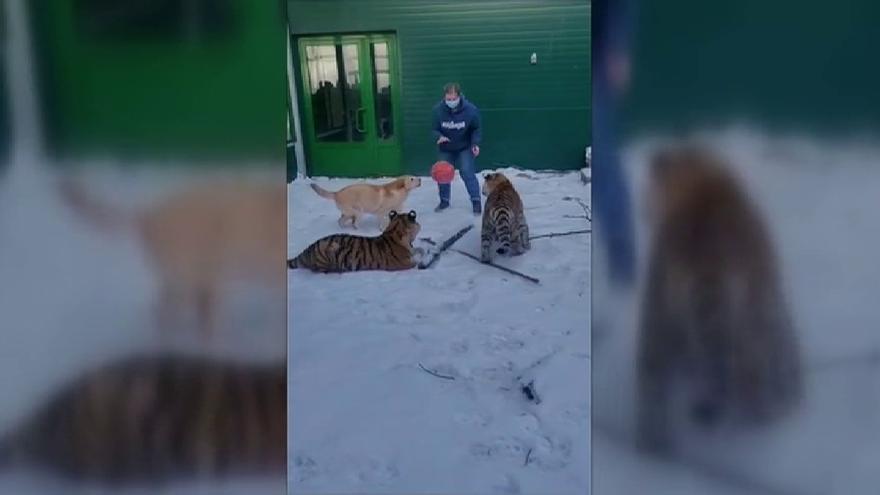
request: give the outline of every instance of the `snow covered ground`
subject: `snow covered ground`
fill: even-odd
[[[691,466],[653,461],[634,455],[630,447],[633,412],[633,364],[637,299],[631,295],[613,295],[598,283],[602,280],[598,267],[593,296],[594,325],[593,400],[593,494],[648,493],[659,495],[785,493],[807,495],[866,495],[880,492],[880,364],[866,362],[867,355],[880,349],[880,307],[877,303],[880,274],[880,218],[876,215],[880,193],[880,146],[863,142],[837,143],[807,139],[768,137],[741,127],[704,135],[705,139],[730,158],[766,217],[782,261],[783,276],[807,364],[808,399],[802,410],[788,421],[768,430],[707,436],[689,432],[683,439],[683,453]],[[635,188],[636,208],[641,208],[644,162],[652,140],[634,143],[624,156]],[[596,267],[603,265],[605,253],[596,245]],[[640,231],[641,249],[645,250],[645,230]]]
[[[419,493],[482,493],[584,494],[589,486],[590,235],[534,239],[531,251],[521,257],[496,261],[541,280],[540,286],[448,250],[431,269],[393,273],[371,272],[326,275],[299,270],[289,272],[288,313],[289,337],[290,491],[297,494],[344,493],[414,494]],[[577,171],[563,174],[505,171],[522,196],[532,235],[586,229],[590,227],[576,198],[588,206],[591,194]],[[471,222],[477,225],[453,247],[479,256],[479,219],[473,216],[460,179],[453,186],[452,208],[439,214],[432,211],[438,199],[434,182],[428,178],[410,196],[406,207],[417,210],[421,236],[440,242]],[[317,196],[303,179],[289,185],[289,256],[293,256],[320,237],[339,231],[336,205]],[[518,383],[532,381],[542,403],[528,402]],[[379,234],[377,222],[369,218],[358,232],[362,235]],[[322,186],[335,190],[354,181],[317,179]],[[437,378],[421,369],[419,365],[453,379]]]

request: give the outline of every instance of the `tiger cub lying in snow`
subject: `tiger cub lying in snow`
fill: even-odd
[[[524,214],[523,204],[519,195],[507,177],[501,173],[489,173],[484,176],[482,192],[487,198],[482,221],[481,248],[481,261],[485,263],[491,262],[493,252],[500,255],[519,255],[530,249],[529,230]]]
[[[315,241],[296,257],[288,260],[288,269],[306,268],[318,272],[332,273],[366,270],[379,270],[394,271],[414,268],[418,262],[414,258],[424,252],[419,248],[413,248],[412,244],[421,229],[414,210],[402,215],[392,210],[389,214],[389,223],[381,235],[373,237],[357,236],[349,234],[333,234]]]

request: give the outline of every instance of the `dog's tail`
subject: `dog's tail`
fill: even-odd
[[[86,191],[82,185],[71,179],[65,178],[58,183],[59,195],[66,204],[78,215],[93,225],[107,232],[116,233],[129,227],[135,222],[137,215],[132,212],[126,212],[100,201]]]
[[[314,183],[309,184],[313,190],[320,196],[324,198],[329,199],[335,200],[336,196],[336,193],[327,190],[321,187]]]

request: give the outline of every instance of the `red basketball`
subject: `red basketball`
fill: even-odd
[[[431,173],[432,178],[438,183],[443,184],[448,184],[453,181],[455,172],[453,165],[446,161],[438,161],[432,166]]]

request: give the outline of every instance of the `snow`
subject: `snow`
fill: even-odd
[[[540,286],[447,250],[431,269],[400,272],[367,272],[327,275],[301,270],[290,271],[288,280],[290,485],[291,493],[536,493],[583,494],[589,487],[590,246],[588,234],[533,240],[532,250],[519,258],[495,259],[499,263],[541,280]],[[588,228],[585,218],[564,218],[585,214],[573,197],[589,204],[590,189],[581,182],[579,173],[542,173],[503,169],[522,196],[532,236]],[[441,242],[469,223],[477,225],[452,247],[479,256],[480,219],[474,217],[460,180],[453,185],[452,208],[435,214],[437,195],[434,182],[427,177],[410,196],[405,208],[417,211],[422,236]],[[340,231],[335,204],[316,195],[303,180],[289,184],[289,256],[293,256],[320,237]],[[532,381],[542,403],[528,402],[518,384]],[[376,219],[368,218],[356,234],[378,235]],[[355,181],[315,179],[321,185],[334,191]],[[455,379],[438,378],[422,370],[420,366]]]
[[[639,293],[613,293],[599,283],[604,275],[597,270],[593,296],[595,319],[593,334],[595,348],[593,372],[593,455],[594,493],[723,494],[770,493],[741,483],[752,482],[780,493],[844,495],[876,494],[880,479],[880,377],[877,364],[865,362],[866,356],[880,349],[880,307],[876,304],[880,265],[875,261],[880,248],[880,220],[875,212],[880,190],[880,170],[875,166],[880,149],[870,142],[835,142],[814,138],[769,136],[753,129],[734,127],[705,133],[700,138],[728,157],[765,216],[780,256],[784,281],[807,368],[807,401],[798,413],[786,421],[765,430],[702,434],[688,430],[682,436],[682,454],[688,463],[660,462],[634,455],[632,448],[634,349]],[[647,152],[663,139],[652,137],[633,142],[626,150],[626,167],[634,187],[637,213],[643,209],[644,165]],[[644,222],[639,221],[641,260],[646,250]],[[605,254],[600,243],[595,250],[597,268],[602,266]],[[852,362],[833,366],[820,366],[836,359]],[[720,479],[717,474],[730,475],[731,479]]]
[[[590,250],[588,235],[534,240],[532,251],[518,259],[498,261],[542,280],[540,287],[449,251],[428,271],[318,275],[298,270],[290,277],[290,487],[293,493],[583,493],[590,480],[589,388]],[[3,331],[0,424],[6,430],[73,373],[118,355],[158,345],[150,317],[156,285],[140,246],[130,239],[106,237],[90,230],[57,200],[47,171],[25,154],[7,169],[0,192],[0,271],[7,282],[0,297]],[[877,203],[880,173],[875,165],[879,150],[871,145],[773,138],[735,129],[706,136],[731,158],[765,215],[781,255],[783,275],[807,362],[811,364],[880,350],[876,280],[880,279]],[[874,495],[880,480],[880,376],[876,365],[856,363],[809,372],[809,399],[800,414],[770,430],[705,437],[689,433],[683,444],[687,458],[793,494]],[[594,493],[712,494],[737,495],[756,491],[707,475],[703,469],[634,456],[628,439],[632,409],[632,364],[637,294],[612,295],[604,285],[602,243],[596,250],[593,392],[594,431],[592,449]],[[528,173],[513,180],[523,196],[533,235],[585,228],[581,207],[563,197],[591,198],[577,174]],[[134,175],[94,170],[84,179],[100,197],[126,205],[146,204],[193,178],[162,171]],[[292,255],[316,238],[338,230],[335,206],[312,193],[304,180],[289,184],[291,235],[288,253]],[[432,211],[436,197],[429,179],[409,199],[423,226],[421,236],[441,240],[474,220],[460,185],[453,187],[453,208],[437,215]],[[230,355],[278,354],[279,335],[267,330],[240,332],[232,325],[220,338]],[[71,492],[28,473],[1,473],[0,493]],[[166,493],[263,493],[275,484],[235,480],[217,486],[171,485]],[[625,154],[639,212],[644,158],[653,141],[635,142]],[[533,380],[543,403],[528,403],[514,387],[519,374]],[[477,228],[454,247],[477,254]],[[455,378],[447,381],[420,370],[418,365]],[[367,220],[363,234],[377,234],[375,220]],[[334,189],[352,181],[318,180]]]

